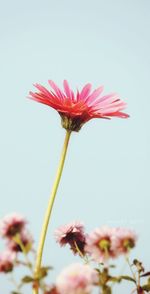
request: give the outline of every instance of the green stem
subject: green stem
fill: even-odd
[[[125,258],[127,263],[129,267],[133,277],[137,285],[137,281],[136,276],[134,272],[130,263],[128,255],[126,255]]]
[[[76,242],[77,241],[74,241],[74,245],[76,250],[78,253],[80,257],[84,259],[84,255],[83,254],[79,248]]]
[[[69,141],[71,133],[71,131],[67,131],[66,134],[64,143],[62,151],[60,160],[57,171],[55,180],[53,186],[51,194],[47,208],[41,232],[38,248],[37,252],[36,263],[35,261],[34,277],[36,279],[38,279],[39,274],[41,266],[43,250],[47,232],[49,222],[53,206],[55,198],[59,184],[63,169],[66,155]],[[38,289],[33,289],[33,294],[38,294]]]
[[[89,262],[88,259],[88,257],[82,253],[78,246],[76,241],[74,241],[74,245],[76,250],[81,258],[83,259],[86,264]]]
[[[29,259],[28,258],[28,253],[25,246],[24,245],[21,239],[19,234],[16,234],[13,238],[14,242],[19,245],[22,251],[22,252],[24,255],[26,261],[26,265],[27,265],[31,272],[32,274],[32,265]]]
[[[136,287],[135,291],[134,289],[133,292],[131,294],[135,292],[137,289],[137,293],[139,293],[138,287],[139,288],[137,280],[136,275],[134,272],[130,263],[128,255],[126,255],[125,258],[129,267],[133,277],[135,281]]]

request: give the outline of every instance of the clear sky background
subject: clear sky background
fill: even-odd
[[[45,210],[52,185],[65,133],[60,126],[60,119],[57,113],[48,107],[26,99],[29,90],[33,90],[33,83],[38,82],[47,85],[47,80],[52,79],[61,86],[63,78],[67,78],[73,88],[81,87],[87,82],[91,82],[94,88],[102,84],[105,86],[105,93],[117,92],[123,100],[128,103],[127,111],[131,116],[129,120],[114,119],[110,121],[97,119],[87,123],[79,133],[73,133],[70,144],[66,164],[55,204],[45,247],[44,260],[46,264],[50,263],[55,266],[54,277],[65,265],[78,260],[66,249],[60,249],[54,240],[53,235],[54,229],[61,225],[76,219],[82,220],[89,231],[98,226],[105,224],[113,226],[123,226],[135,229],[139,237],[137,247],[133,253],[133,257],[137,257],[143,261],[146,268],[150,270],[149,243],[150,236],[149,229],[150,224],[149,209],[150,205],[149,194],[149,167],[150,163],[149,150],[150,140],[149,135],[150,115],[149,117],[150,97],[150,1],[146,0],[75,0],[48,0],[4,1],[0,0],[0,67],[1,79],[0,136],[0,193],[1,197],[0,216],[16,211],[26,216],[30,223],[30,230],[34,231],[35,247],[37,243]],[[5,294],[10,293],[10,285],[2,274],[0,280],[0,293]],[[126,294],[132,292],[125,282],[121,288],[114,288],[114,294]],[[119,264],[124,262],[120,259]]]

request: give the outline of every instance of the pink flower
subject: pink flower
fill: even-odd
[[[0,233],[2,237],[7,238],[11,238],[17,234],[17,233],[21,233],[21,232],[24,227],[26,223],[26,220],[20,215],[16,213],[14,213],[9,215],[8,215],[3,218],[0,223]]]
[[[115,237],[116,235],[115,241],[115,245],[116,249],[120,255],[122,252],[123,254],[126,253],[135,246],[137,240],[137,236],[134,231],[131,230],[126,228],[118,228],[114,229]]]
[[[12,252],[7,250],[8,251],[5,251],[1,253],[0,254],[0,272],[7,273],[11,271],[12,271],[13,268],[16,255],[16,254]]]
[[[103,86],[101,86],[92,92],[91,91],[92,85],[87,83],[79,93],[78,89],[76,95],[69,86],[68,82],[65,79],[63,84],[64,90],[63,92],[52,80],[48,80],[49,84],[53,90],[48,90],[43,86],[39,84],[34,85],[38,92],[30,92],[30,98],[36,101],[47,105],[55,109],[60,115],[62,119],[62,125],[65,129],[73,131],[79,131],[83,124],[93,118],[103,118],[107,119],[113,117],[127,118],[130,116],[122,112],[126,107],[126,103],[120,100],[118,95],[116,93],[100,96],[103,90]]]
[[[31,250],[33,242],[33,239],[31,235],[28,231],[23,231],[17,236],[17,240],[19,237],[19,242],[16,241],[11,239],[8,241],[7,245],[9,249],[10,250],[16,252],[22,252],[23,250],[24,249],[27,254],[30,250]],[[19,244],[21,241],[22,246]]]
[[[86,237],[84,231],[84,227],[82,223],[76,221],[66,225],[59,227],[55,232],[55,237],[57,242],[62,246],[69,244],[71,248],[71,249],[75,254],[78,253],[79,253],[77,249],[83,254],[84,254],[84,249],[86,241]]]
[[[46,292],[45,290],[44,294],[60,294],[57,289],[55,285],[54,285],[47,287]]]
[[[104,262],[108,260],[109,258],[113,258],[117,256],[118,253],[115,247],[115,238],[114,229],[104,226],[100,228],[96,228],[88,237],[87,240],[87,244],[85,248],[85,252],[86,250],[92,258],[94,260],[97,262]]]
[[[76,263],[67,267],[61,272],[56,281],[56,285],[59,293],[62,294],[87,294],[91,293],[93,285],[94,285],[99,282],[98,281],[98,273],[88,265],[84,265],[77,263]]]

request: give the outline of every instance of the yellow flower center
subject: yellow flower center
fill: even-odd
[[[101,250],[106,251],[108,251],[110,248],[110,241],[107,239],[103,239],[99,241],[98,246],[99,246]]]
[[[133,240],[131,239],[126,239],[124,240],[123,241],[123,247],[127,250],[128,250],[132,249],[135,245]]]

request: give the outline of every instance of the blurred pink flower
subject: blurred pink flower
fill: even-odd
[[[76,263],[67,267],[61,272],[56,281],[56,285],[59,293],[62,294],[87,294],[91,293],[92,290],[92,286],[98,283],[98,273],[88,265],[84,265],[77,263]]]
[[[5,251],[1,253],[0,254],[0,272],[7,273],[11,271],[12,271],[14,264],[14,260],[15,262],[16,255],[15,253],[8,250],[6,251]]]
[[[116,236],[115,240],[115,244],[116,250],[117,250],[119,254],[124,253],[126,253],[135,246],[137,240],[137,236],[134,231],[131,230],[126,228],[115,228],[114,231],[115,236]]]
[[[101,86],[92,92],[91,93],[92,85],[87,83],[79,93],[78,89],[76,94],[73,92],[66,80],[63,81],[64,91],[62,91],[52,80],[48,80],[49,84],[53,90],[48,90],[43,86],[39,84],[34,85],[38,92],[30,92],[30,98],[36,101],[47,105],[57,110],[60,115],[62,119],[62,126],[67,129],[73,131],[78,131],[82,126],[85,123],[91,119],[96,118],[102,118],[107,119],[113,117],[127,118],[130,116],[122,112],[126,107],[126,103],[119,99],[119,96],[115,93],[109,94],[101,97],[101,94],[103,90],[103,86]]]
[[[18,236],[26,252],[26,253],[30,251],[32,249],[33,239],[31,235],[28,231],[23,230],[19,235],[20,236]],[[21,247],[18,243],[11,239],[9,240],[8,241],[7,245],[9,249],[10,250],[11,250],[15,252],[22,252],[22,248]]]
[[[46,292],[45,290],[44,294],[59,294],[59,293],[55,285],[54,285],[47,287]]]
[[[81,253],[84,254],[84,249],[86,241],[86,237],[84,231],[84,227],[82,223],[77,221],[70,223],[60,227],[57,229],[56,230],[54,234],[55,234],[56,241],[62,246],[69,244],[71,248],[71,249],[75,254],[78,253],[77,247],[78,247]]]
[[[108,260],[109,258],[113,258],[117,256],[118,254],[117,249],[116,251],[115,244],[116,244],[115,239],[116,237],[114,233],[114,229],[106,226],[102,226],[104,227],[96,228],[87,238],[87,245],[85,246],[85,250],[92,258],[94,260],[97,262],[104,262]]]
[[[5,238],[11,238],[17,234],[17,233],[21,233],[21,232],[24,227],[26,223],[26,221],[23,216],[20,215],[16,213],[12,213],[12,214],[5,216],[0,222],[0,235]]]

